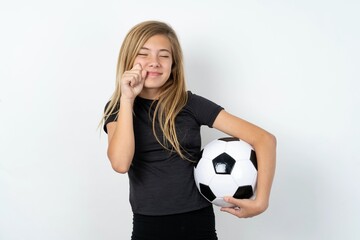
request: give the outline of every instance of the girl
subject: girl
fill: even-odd
[[[241,139],[252,145],[256,151],[258,163],[257,197],[252,200],[241,200],[226,196],[225,200],[236,205],[236,208],[222,208],[221,210],[242,218],[258,215],[267,209],[275,167],[275,155],[276,141],[274,136],[262,129],[227,112],[220,106],[204,98],[187,91],[185,85],[182,51],[176,34],[172,28],[163,22],[153,21],[145,21],[132,28],[125,38],[120,51],[117,68],[116,88],[106,107],[103,119],[104,129],[108,136],[108,157],[114,170],[120,173],[128,173],[130,188],[130,201],[133,213],[132,240],[147,239],[195,239],[217,240],[214,215],[212,205],[201,196],[196,187],[193,176],[193,163],[198,161],[201,147],[200,128],[203,124],[215,128],[227,134]]]

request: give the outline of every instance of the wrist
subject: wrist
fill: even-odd
[[[122,96],[120,98],[120,103],[121,105],[126,104],[126,105],[130,104],[132,106],[134,102],[135,98],[129,98]]]

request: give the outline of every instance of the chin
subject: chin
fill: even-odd
[[[157,81],[156,82],[149,80],[151,81],[145,80],[144,87],[145,88],[152,89],[156,89],[160,88],[164,85],[166,81],[161,82]]]

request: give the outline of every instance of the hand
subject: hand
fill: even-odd
[[[232,197],[224,197],[225,201],[232,204],[236,206],[237,207],[222,207],[220,210],[234,215],[240,218],[247,218],[255,216],[260,214],[266,210],[267,208],[267,204],[263,204],[256,200],[244,199],[236,199]]]
[[[131,70],[123,72],[122,78],[120,83],[121,85],[121,96],[124,98],[133,100],[142,90],[143,88],[145,78],[147,73],[146,71],[142,69],[142,67],[139,63],[134,65],[134,66]]]

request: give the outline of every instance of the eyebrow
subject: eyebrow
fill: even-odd
[[[165,51],[169,53],[171,53],[171,51],[167,49],[159,49],[159,51]],[[151,50],[151,49],[144,47],[143,47],[139,50]]]

